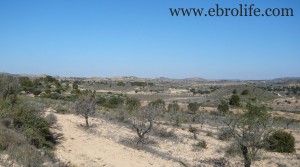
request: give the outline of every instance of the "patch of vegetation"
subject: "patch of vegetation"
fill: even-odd
[[[202,140],[200,141],[199,141],[194,145],[197,147],[198,147],[202,148],[207,149],[207,145],[206,141]]]
[[[222,115],[224,115],[229,111],[229,107],[227,102],[222,100],[221,103],[222,104],[219,104],[217,108],[220,113],[221,111]]]
[[[130,82],[131,86],[136,86],[143,87],[147,86],[147,83],[145,82]]]
[[[138,99],[134,98],[128,98],[126,101],[126,107],[128,111],[132,112],[134,110],[138,109],[141,105],[141,103]]]
[[[41,167],[44,161],[44,157],[42,157],[39,151],[34,147],[29,144],[26,139],[22,134],[19,134],[12,130],[6,128],[1,125],[0,126],[0,151],[4,151],[5,153],[9,155],[9,160],[11,160],[16,162],[21,165],[33,167]]]
[[[162,99],[158,99],[154,101],[152,101],[147,105],[150,106],[154,107],[157,106],[162,106],[165,110],[165,101],[162,100]]]
[[[124,101],[124,99],[122,97],[114,95],[114,96],[109,97],[103,105],[105,107],[114,109],[115,108],[120,107],[118,106],[123,105]]]
[[[168,118],[167,119],[169,120],[170,124],[178,127],[181,125],[182,121],[182,113],[180,111],[179,104],[178,106],[177,102],[172,102],[172,103],[168,105],[167,116]]]
[[[196,134],[198,130],[197,128],[190,125],[188,131],[193,134],[195,140],[196,138],[197,140],[197,135]]]
[[[159,137],[165,138],[169,138],[176,137],[175,132],[174,134],[174,129],[169,130],[166,128],[157,127],[153,129],[155,135],[157,135]]]
[[[191,111],[191,113],[195,114],[196,112],[196,110],[197,112],[200,106],[200,104],[195,102],[192,103],[189,103],[188,106],[187,105],[189,111]]]
[[[282,130],[278,130],[274,132],[266,139],[266,146],[267,150],[275,152],[287,153],[291,153],[295,151],[295,140],[294,136],[290,133],[286,132]]]
[[[240,102],[240,97],[238,95],[234,94],[234,96],[233,94],[229,100],[229,104],[232,106],[233,106],[237,107],[241,105]]]
[[[249,95],[249,93],[250,93],[248,89],[246,89],[242,91],[241,95]]]
[[[14,105],[13,106],[6,100],[0,99],[0,137],[0,151],[2,151],[9,156],[9,160],[10,160],[24,166],[37,167],[41,166],[46,161],[50,160],[53,156],[52,152],[55,144],[56,144],[56,139],[50,131],[51,123],[46,120],[42,115],[40,111],[43,110],[38,103],[36,104],[28,98],[17,97]]]

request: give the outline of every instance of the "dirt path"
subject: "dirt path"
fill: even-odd
[[[77,116],[71,115],[64,115],[56,114],[58,120],[58,124],[61,128],[60,132],[64,134],[64,138],[62,142],[58,145],[56,153],[57,157],[61,159],[62,161],[69,162],[74,165],[78,166],[95,167],[103,166],[112,167],[110,166],[119,167],[132,167],[136,166],[138,167],[145,166],[143,167],[152,166],[180,166],[179,164],[171,160],[167,160],[142,151],[130,148],[120,144],[117,142],[101,136],[96,134],[89,133],[79,126],[80,124],[84,122],[83,118]],[[101,128],[101,122],[96,128]],[[91,123],[98,121],[102,121],[95,119]],[[106,129],[96,129],[102,131]],[[111,127],[114,128],[119,128],[117,127]]]

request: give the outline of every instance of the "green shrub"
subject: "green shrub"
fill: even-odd
[[[194,135],[194,139],[198,139],[197,138],[196,134],[198,130],[197,128],[190,125],[188,131]]]
[[[282,130],[277,130],[279,131],[276,131],[272,134],[268,138],[266,141],[266,149],[270,151],[285,153],[291,153],[295,151],[295,140],[294,136],[290,133],[286,132]]]
[[[102,105],[106,102],[106,98],[101,96],[99,97],[97,97],[96,100],[96,104],[101,105]]]
[[[175,111],[179,111],[180,109],[179,104],[178,106],[177,102],[174,101],[168,105],[167,110],[169,112]]]
[[[15,128],[19,131],[23,132],[27,139],[29,143],[34,145],[35,147],[40,148],[45,147],[52,148],[52,147],[55,142],[55,141],[50,131],[50,125],[37,111],[27,110],[25,109],[27,108],[16,108],[16,110],[11,116],[13,120],[13,124]]]
[[[159,105],[163,106],[164,109],[165,107],[165,101],[162,100],[162,99],[158,99],[156,100],[151,102],[147,105],[150,106],[154,107],[157,106],[161,106]]]
[[[103,106],[109,108],[116,108],[121,105],[122,105],[124,101],[122,97],[118,96],[113,96],[109,98]]]
[[[128,98],[126,101],[126,107],[128,111],[132,111],[138,109],[141,105],[141,101],[140,103],[139,99],[133,98]]]
[[[192,133],[195,133],[197,130],[197,128],[192,126],[189,126],[189,130],[188,131]]]
[[[221,101],[221,105],[220,103],[217,108],[219,112],[223,113],[221,114],[225,114],[229,111],[229,107],[226,101]]]
[[[232,106],[240,106],[240,97],[238,95],[234,94],[233,94],[229,100],[229,104]]]
[[[202,140],[203,141],[196,142],[198,143],[194,145],[197,147],[200,147],[206,149],[207,148],[207,144],[206,141]]]
[[[198,110],[200,106],[201,105],[195,102],[193,103],[189,103],[187,107],[189,108],[187,109],[193,113],[195,113],[197,110],[198,112]]]
[[[117,86],[124,86],[127,85],[123,82],[119,82],[118,81]]]
[[[248,95],[250,93],[249,90],[246,89],[242,91],[241,95]]]
[[[33,91],[33,94],[36,96],[40,95],[42,92],[41,90],[37,89]]]

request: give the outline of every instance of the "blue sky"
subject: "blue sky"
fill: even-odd
[[[0,72],[4,72],[24,74],[44,74],[64,76],[104,77],[121,76],[158,77],[162,76],[173,78],[200,77],[211,79],[270,79],[280,77],[300,77],[300,2],[296,0],[221,0],[217,1],[209,0],[87,0],[0,0]],[[172,17],[169,12],[169,7],[213,7],[216,2],[225,7],[234,7],[238,4],[253,3],[259,8],[274,7],[294,7],[294,17]]]

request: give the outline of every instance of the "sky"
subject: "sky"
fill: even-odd
[[[96,77],[133,76],[152,78],[161,77],[177,78],[198,77],[209,79],[271,79],[281,77],[300,77],[300,0],[125,0],[11,0],[0,0],[0,72],[5,72],[17,74],[45,74],[57,76]],[[252,4],[263,9],[269,7],[290,7],[294,9],[294,17],[172,17],[168,8],[194,7],[192,8],[213,7],[216,3],[225,7],[234,7],[238,4]]]

